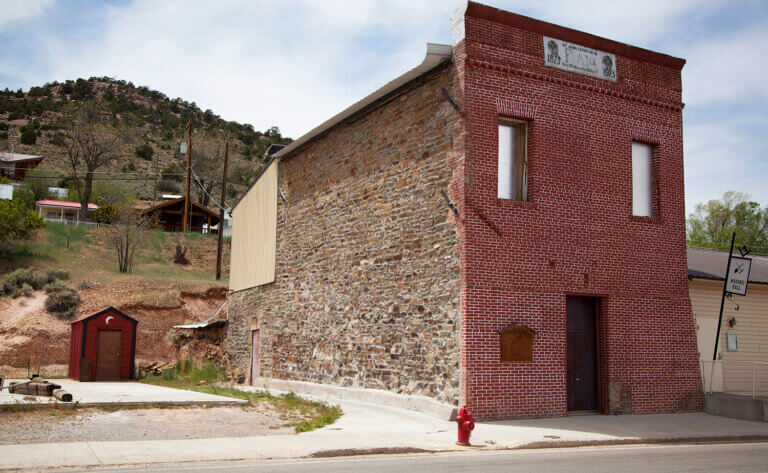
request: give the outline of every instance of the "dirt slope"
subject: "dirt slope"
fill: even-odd
[[[112,305],[139,321],[138,328],[136,356],[138,361],[175,361],[176,351],[169,333],[174,325],[201,321],[210,317],[225,300],[225,288],[205,281],[177,281],[136,277],[93,286],[80,292],[81,302],[75,318],[107,306]],[[0,373],[8,375],[26,375],[27,363],[31,363],[34,372],[40,365],[43,374],[50,376],[65,375],[69,354],[70,329],[68,320],[61,319],[46,312],[43,305],[46,295],[41,291],[35,291],[30,298],[0,298]]]

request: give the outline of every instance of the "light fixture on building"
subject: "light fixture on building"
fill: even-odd
[[[728,318],[728,324],[731,328],[735,326],[736,325],[736,321],[735,317],[732,316]]]

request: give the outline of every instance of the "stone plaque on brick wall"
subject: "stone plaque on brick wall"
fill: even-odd
[[[616,82],[617,78],[616,61],[616,55],[544,36],[543,40],[545,65],[580,74]]]
[[[533,337],[535,332],[526,325],[515,323],[500,331],[501,357],[501,362],[519,363],[533,362]]]

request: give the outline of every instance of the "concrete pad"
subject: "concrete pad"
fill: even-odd
[[[73,395],[73,401],[84,407],[106,404],[119,404],[130,405],[153,404],[192,405],[198,404],[215,405],[238,405],[247,404],[247,401],[227,397],[192,391],[164,387],[130,381],[110,382],[81,382],[69,379],[56,379],[54,382]],[[52,397],[36,396],[34,400],[24,400],[25,395],[10,394],[6,389],[0,392],[0,405],[11,404],[53,404],[62,402]]]

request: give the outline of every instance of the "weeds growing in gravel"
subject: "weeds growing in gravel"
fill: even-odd
[[[158,375],[150,375],[141,380],[145,383],[190,390],[245,400],[254,405],[267,402],[280,412],[287,414],[296,414],[303,419],[288,425],[293,425],[296,433],[308,432],[334,423],[342,414],[341,408],[322,402],[308,400],[294,394],[290,393],[277,396],[264,391],[248,392],[231,387],[221,387],[214,384],[226,381],[226,371],[211,362],[199,365],[188,359],[178,361],[174,367],[163,371]]]

